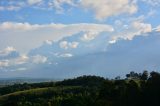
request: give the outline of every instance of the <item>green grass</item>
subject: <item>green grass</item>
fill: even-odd
[[[40,97],[42,95],[48,93],[52,94],[57,93],[61,93],[63,91],[67,90],[71,90],[79,88],[82,88],[79,86],[60,86],[62,87],[58,86],[60,87],[53,87],[39,88],[32,89],[21,91],[19,91],[12,93],[0,96],[0,103],[8,100],[9,97],[16,97],[24,95],[22,96],[28,96],[35,95]]]

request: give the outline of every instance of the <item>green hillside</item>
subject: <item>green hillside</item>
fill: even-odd
[[[83,76],[72,79],[68,79],[63,81],[38,83],[30,84],[24,83],[26,84],[17,84],[0,88],[0,106],[159,106],[160,104],[159,97],[160,99],[160,74],[156,72],[151,72],[149,76],[147,71],[137,74],[138,73],[130,72],[132,73],[126,75],[127,79],[121,79],[117,77],[113,80],[111,80],[96,76]]]

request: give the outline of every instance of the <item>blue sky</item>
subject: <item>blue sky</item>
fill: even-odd
[[[57,4],[53,2],[57,0],[33,0],[35,1],[29,0],[1,0],[0,3],[1,8],[0,15],[1,15],[0,22],[4,22],[8,21],[15,22],[27,22],[31,24],[61,23],[65,24],[82,23],[103,23],[108,24],[106,23],[112,24],[111,21],[120,20],[118,19],[124,18],[137,17],[143,15],[147,16],[149,13],[153,16],[145,20],[147,21],[155,26],[157,25],[156,19],[160,18],[159,17],[159,11],[158,13],[159,7],[159,1],[157,0],[137,0],[139,1],[133,0],[125,0],[129,2],[135,2],[134,4],[132,3],[135,7],[138,10],[132,10],[135,12],[131,13],[128,13],[131,11],[121,12],[123,10],[119,10],[119,12],[115,10],[116,13],[112,15],[112,14],[104,16],[104,19],[100,21],[96,19],[96,11],[100,11],[102,10],[98,6],[102,5],[101,4],[94,7],[88,5],[92,5],[96,1],[92,0],[91,3],[89,1],[86,7],[82,5],[85,4],[85,1],[75,0],[59,0],[63,2],[59,2],[60,7],[59,8],[53,5]],[[108,8],[103,12],[112,11],[112,8]],[[112,2],[114,3],[109,5],[116,5],[116,2]],[[72,6],[70,2],[74,2],[72,4],[74,3],[74,6]],[[128,3],[129,6],[131,3]],[[98,2],[102,2],[101,0]]]
[[[64,61],[64,59],[70,57],[70,58],[92,54],[99,52],[108,52],[108,47],[116,44],[120,40],[127,40],[131,41],[138,36],[145,36],[149,33],[154,33],[160,31],[160,0],[0,0],[0,70],[7,72],[15,71],[19,70],[26,71],[26,67],[32,67],[30,69],[31,71],[33,67],[27,63],[34,63],[35,68],[39,63],[44,65],[53,63],[56,64],[60,64],[56,61]],[[54,58],[51,60],[48,58]],[[5,73],[4,76],[8,76]],[[87,70],[92,70],[91,68]]]

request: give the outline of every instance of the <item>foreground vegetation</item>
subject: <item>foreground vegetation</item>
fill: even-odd
[[[26,84],[28,83],[21,84],[17,84],[0,88],[0,106],[160,106],[160,73],[156,72],[151,72],[150,74],[146,71],[142,72],[144,73],[140,73],[130,72],[130,73],[126,75],[126,79],[120,79],[120,77],[117,77],[113,80],[106,79],[102,77],[94,76],[82,76],[74,79],[70,79],[62,81],[56,82],[48,82],[42,83]]]

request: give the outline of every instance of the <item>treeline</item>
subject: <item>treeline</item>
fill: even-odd
[[[160,73],[156,72],[152,72],[150,73],[147,71],[142,72],[144,73],[139,73],[131,72],[127,74],[125,79],[121,79],[120,77],[117,77],[113,80],[106,79],[102,77],[94,76],[83,76],[72,79],[64,80],[65,81],[54,82],[31,84],[21,84],[0,88],[0,94],[3,96],[0,96],[0,106],[160,106]],[[9,90],[4,93],[5,89]],[[15,92],[16,93],[11,93],[11,92]],[[20,92],[16,92],[16,90],[18,91]],[[20,90],[25,90],[23,91]]]
[[[29,83],[18,84],[10,85],[0,88],[0,95],[3,95],[11,93],[18,91],[22,91],[30,89],[41,88],[47,87],[51,87],[55,86],[55,82],[45,82],[41,83],[33,83],[29,84]]]

